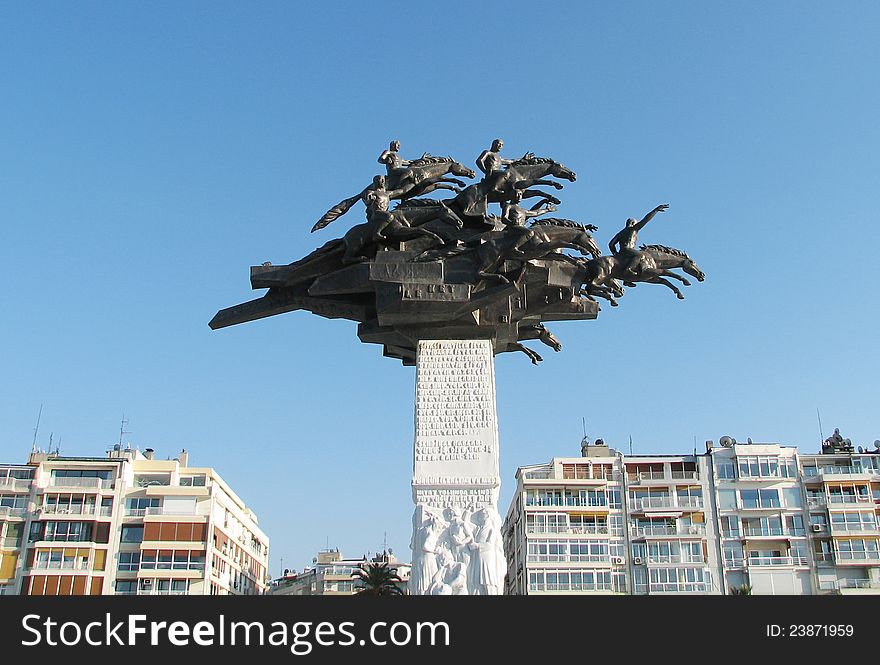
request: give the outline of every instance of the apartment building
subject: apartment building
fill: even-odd
[[[379,564],[386,563],[401,579],[400,588],[406,593],[411,565],[398,560],[390,551],[369,558],[365,556],[354,559],[344,559],[338,549],[322,550],[314,559],[312,566],[305,569],[300,573],[286,570],[283,576],[273,581],[268,592],[271,595],[320,595],[341,596],[352,595],[356,592],[354,573],[369,563]]]
[[[627,456],[598,441],[584,441],[580,458],[554,458],[550,463],[519,468],[516,489],[504,526],[505,551],[508,563],[507,594],[585,593],[600,594],[730,594],[736,589],[748,589],[754,594],[880,593],[880,517],[880,448],[871,452],[825,446],[821,454],[799,455],[797,448],[771,444],[740,444],[724,436],[719,447],[708,441],[705,454]]]
[[[189,466],[188,454],[183,450],[176,459],[158,460],[150,448],[142,452],[116,446],[104,457],[63,457],[57,454],[32,453],[26,465],[0,465],[0,593],[30,595],[231,595],[263,593],[267,585],[268,539],[259,528],[256,516],[212,468]]]

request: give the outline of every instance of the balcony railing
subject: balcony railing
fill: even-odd
[[[0,481],[0,490],[10,491],[29,491],[33,480],[29,479],[1,478]]]
[[[181,590],[163,590],[143,589],[139,589],[136,595],[187,595],[189,591]]]
[[[805,529],[799,529],[771,527],[752,527],[744,526],[742,532],[744,536],[749,537],[801,537],[806,535]]]
[[[49,561],[35,561],[31,568],[34,570],[90,570],[90,562],[87,560],[75,560]]]
[[[831,535],[841,533],[875,533],[877,530],[877,523],[863,523],[853,524],[839,523],[831,522]]]
[[[807,565],[807,557],[796,556],[748,556],[747,561],[749,566],[778,566]]]
[[[707,582],[687,582],[683,583],[652,583],[649,585],[650,593],[705,593],[711,591],[711,584]]]
[[[51,487],[79,488],[82,489],[113,489],[115,480],[103,480],[99,478],[87,477],[53,477],[50,482]]]
[[[847,505],[856,504],[873,504],[874,500],[872,496],[868,495],[855,495],[830,493],[828,497],[830,504],[843,504]]]
[[[21,537],[8,537],[0,539],[0,547],[8,549],[11,548],[19,548],[21,541]]]
[[[146,516],[153,516],[176,515],[183,516],[195,516],[196,514],[194,508],[188,509],[178,509],[167,507],[163,507],[152,507],[146,508]],[[244,541],[241,537],[238,539]]]
[[[705,525],[674,526],[667,525],[659,526],[637,526],[632,528],[634,535],[639,536],[672,535],[699,535],[705,533]]]
[[[808,496],[808,507],[819,507],[827,505],[827,500],[825,496]]]
[[[838,588],[845,589],[849,588],[856,589],[875,589],[880,588],[880,583],[867,579],[839,579],[837,583]]]
[[[23,517],[26,512],[26,508],[22,507],[17,508],[13,507],[0,507],[0,517]]]
[[[834,553],[838,562],[847,561],[880,561],[880,552],[874,551],[858,551],[854,552],[838,551]]]
[[[83,505],[81,506],[41,506],[37,510],[44,515],[75,515],[79,516],[90,515],[95,515],[108,517],[112,516],[112,507],[106,506]]]
[[[646,561],[650,564],[674,564],[697,565],[701,565],[706,563],[703,557],[696,558],[692,557],[688,557],[681,555],[655,555],[653,556],[649,554]]]
[[[724,569],[737,569],[745,567],[745,559],[742,557],[735,556],[737,557],[725,557],[724,562]]]

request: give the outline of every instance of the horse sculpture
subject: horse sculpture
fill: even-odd
[[[445,238],[435,232],[419,226],[434,220],[448,224],[458,229],[462,229],[462,221],[443,202],[426,199],[422,200],[410,200],[399,203],[395,209],[384,213],[374,213],[370,221],[353,226],[341,239],[331,240],[303,260],[316,258],[344,248],[342,264],[352,264],[370,260],[365,251],[379,240],[406,240],[418,237],[427,237],[432,239],[437,246],[456,241],[451,237]]]
[[[409,166],[388,176],[388,190],[397,190],[397,194],[392,198],[407,199],[425,194],[438,189],[450,189],[457,192],[467,185],[463,181],[444,177],[449,174],[471,178],[475,177],[475,171],[457,162],[450,157],[439,157],[426,155],[419,159],[413,160]],[[323,228],[348,211],[371,189],[372,185],[351,197],[345,199],[325,213],[312,228],[312,232]]]
[[[671,271],[672,268],[680,268],[701,282],[705,280],[705,275],[693,260],[683,251],[662,245],[642,245],[640,248],[642,253],[641,270],[634,274],[627,268],[640,258],[634,257],[627,261],[621,260],[620,255],[612,256],[603,256],[580,262],[585,271],[584,282],[587,293],[598,295],[605,289],[617,289],[614,280],[619,280],[628,286],[634,286],[638,282],[662,284],[671,289],[679,299],[684,299],[682,292],[665,278],[669,277],[682,282],[684,286],[690,286],[690,282],[685,278]]]
[[[545,328],[541,323],[530,326],[519,326],[519,340],[529,340],[536,339],[549,346],[556,352],[561,351],[562,345],[550,330]],[[504,351],[520,351],[526,354],[535,366],[544,359],[536,352],[517,341],[508,344]]]
[[[481,224],[485,221],[488,203],[508,201],[514,189],[523,189],[523,199],[540,196],[555,204],[560,203],[559,199],[540,190],[529,189],[536,185],[547,185],[561,190],[562,184],[542,178],[551,176],[568,180],[572,182],[576,181],[576,174],[562,164],[548,158],[528,155],[508,165],[506,169],[487,176],[480,182],[467,187],[449,202],[462,218],[478,217]]]
[[[477,276],[486,279],[495,279],[508,284],[509,279],[498,272],[504,261],[509,259],[522,262],[524,267],[527,261],[542,258],[552,254],[556,258],[577,263],[574,258],[555,251],[564,248],[576,250],[585,255],[589,254],[597,258],[601,253],[590,232],[596,228],[591,225],[585,226],[569,220],[554,218],[548,218],[531,223],[532,237],[515,252],[513,248],[519,237],[505,229],[486,232],[479,237],[481,241],[477,246],[471,244],[446,250],[427,250],[417,260],[426,261],[459,255],[469,252],[473,253],[477,267]]]

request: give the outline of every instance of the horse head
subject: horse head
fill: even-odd
[[[552,176],[568,180],[573,183],[576,179],[576,174],[571,170],[562,164],[553,161],[550,173]]]
[[[688,257],[688,260],[684,262],[681,268],[688,274],[692,276],[701,282],[705,280],[705,274],[693,260]]]
[[[589,253],[594,259],[599,257],[601,255],[601,251],[591,234],[585,231],[579,236],[579,242],[578,244],[582,246],[581,252],[585,254]]]
[[[475,171],[460,163],[453,161],[450,165],[450,171],[453,175],[471,178],[477,177]]]

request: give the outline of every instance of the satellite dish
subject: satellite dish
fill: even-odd
[[[860,454],[865,452],[861,446],[858,446],[858,451]]]
[[[722,447],[731,447],[736,444],[736,440],[732,437],[724,435],[720,438],[719,442]]]
[[[749,436],[747,439],[747,442],[750,446],[753,443],[751,438]]]

